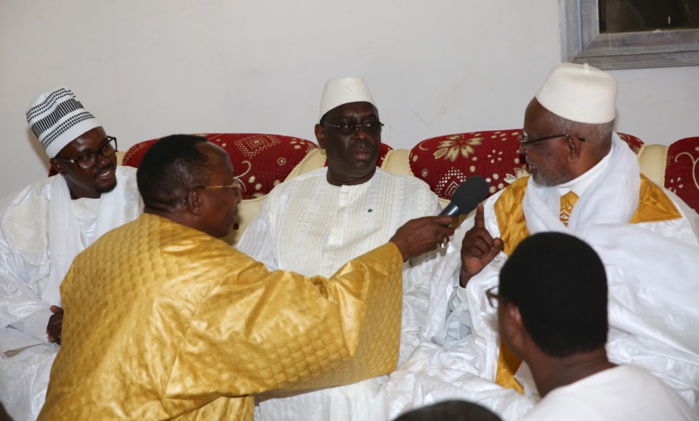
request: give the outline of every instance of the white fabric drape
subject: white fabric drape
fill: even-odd
[[[95,239],[110,230],[134,219],[139,213],[139,207],[134,205],[134,199],[138,200],[138,196],[134,197],[133,192],[134,186],[132,181],[127,180],[125,174],[134,172],[131,167],[117,167],[117,184],[114,190],[100,197],[95,227],[80,227],[71,201],[69,188],[63,177],[54,177],[50,195],[48,219],[48,230],[49,254],[51,258],[51,267],[47,286],[41,297],[43,301],[60,306],[61,302],[58,288],[75,256],[90,244],[83,244],[80,232],[91,228],[95,233]]]

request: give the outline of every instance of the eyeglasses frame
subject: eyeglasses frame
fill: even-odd
[[[524,133],[519,135],[518,139],[519,145],[526,149],[526,145],[536,142],[557,138],[561,138],[564,137],[568,139],[575,137],[581,141],[585,141],[585,139],[577,136],[566,134],[561,134],[549,136],[542,137],[530,140],[526,139]]]
[[[498,305],[500,301],[507,301],[507,299],[493,291],[498,289],[498,287],[494,286],[485,291],[485,294],[487,299],[490,306],[496,309],[498,308]],[[492,303],[494,299],[496,304]]]
[[[53,159],[62,161],[74,164],[78,166],[81,170],[88,170],[94,168],[97,164],[99,155],[109,158],[115,154],[118,150],[118,145],[117,138],[112,136],[106,136],[107,143],[105,143],[96,151],[85,153],[80,155],[74,159],[64,158],[55,156]],[[90,155],[94,155],[94,162],[91,166],[87,167],[83,167],[80,163],[80,159]],[[105,148],[112,143],[114,142],[113,152],[107,156],[104,152]]]
[[[201,186],[197,186],[190,188],[185,196],[180,203],[180,205],[185,205],[187,202],[189,196],[189,192],[193,190],[200,189],[222,189],[237,190],[236,195],[241,193],[244,187],[243,182],[237,177],[233,177],[233,183],[228,185],[221,185]]]
[[[202,186],[197,186],[192,188],[192,190],[195,189],[231,189],[236,190],[234,189],[242,190],[243,186],[242,182],[239,178],[235,177],[233,179],[233,183],[228,185],[224,185]]]
[[[331,123],[321,121],[319,125],[326,125],[332,127],[336,129],[341,133],[345,135],[352,135],[358,132],[359,128],[362,127],[365,132],[370,133],[381,133],[382,129],[385,125],[379,121],[360,123],[356,123],[339,125]],[[378,128],[374,127],[377,123],[378,123]]]

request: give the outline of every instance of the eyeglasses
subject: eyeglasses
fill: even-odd
[[[241,191],[243,188],[243,183],[236,177],[234,177],[232,184],[226,185],[199,186],[192,187],[189,191],[196,189],[223,189],[232,190],[236,196],[241,193]],[[189,197],[189,193],[187,193],[180,203],[180,205],[186,204]]]
[[[485,294],[491,307],[496,308],[498,307],[498,303],[502,300],[502,301],[506,301],[506,299],[500,295],[495,292],[498,288],[499,287],[493,287],[487,290],[486,290]]]
[[[325,122],[321,122],[321,125],[325,125],[333,127],[340,133],[344,135],[350,135],[356,133],[360,127],[367,133],[372,134],[376,134],[380,133],[384,124],[380,122],[351,123],[353,124],[344,123],[340,125]]]
[[[585,138],[575,136],[566,134],[560,134],[551,136],[547,136],[535,139],[527,139],[525,134],[523,133],[519,135],[518,140],[519,144],[523,147],[526,145],[537,142],[550,139],[566,137],[565,138],[577,137],[581,141],[585,141]]]
[[[199,186],[192,188],[195,189],[224,189],[237,190],[236,194],[238,194],[242,189],[243,185],[241,181],[236,177],[234,177],[233,182],[232,184],[226,185],[203,186]]]
[[[117,150],[117,138],[110,136],[106,137],[107,142],[102,145],[97,151],[86,153],[79,156],[75,159],[71,159],[58,157],[53,157],[55,159],[75,164],[77,164],[80,169],[87,170],[95,167],[98,161],[98,156],[101,155],[108,158],[114,155]]]

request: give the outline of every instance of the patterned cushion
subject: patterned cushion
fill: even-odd
[[[699,213],[699,137],[689,137],[677,141],[671,144],[668,148],[665,175],[665,187],[669,189],[695,210]]]
[[[520,129],[513,130],[487,131],[453,134],[428,139],[420,142],[410,151],[409,162],[413,174],[427,183],[439,198],[448,200],[460,184],[473,175],[479,175],[488,181],[491,195],[527,173],[525,157],[518,153],[518,137],[521,133]]]
[[[237,175],[244,185],[243,199],[249,199],[265,195],[271,191],[273,187],[282,182],[291,171],[304,157],[307,153],[318,148],[313,142],[303,139],[279,135],[248,133],[210,133],[205,135],[208,140],[217,144],[228,152]],[[157,139],[140,142],[130,148],[124,156],[123,165],[138,166],[145,152]]]
[[[635,136],[623,133],[617,132],[620,138],[625,141],[632,151],[638,156],[642,150],[644,146],[644,142],[642,140]]]
[[[479,175],[487,181],[490,187],[489,191],[491,195],[504,188],[518,178],[528,174],[525,157],[518,152],[518,139],[522,129],[511,130],[483,131],[448,135],[427,139],[417,144],[410,152],[409,163],[413,174],[427,183],[434,192],[442,199],[448,200],[460,184],[473,175]],[[620,138],[637,154],[642,150],[643,142],[635,136],[619,133]]]

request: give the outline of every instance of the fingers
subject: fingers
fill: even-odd
[[[397,245],[404,259],[418,256],[428,251],[436,249],[439,245],[445,243],[448,239],[454,233],[454,229],[450,225],[456,218],[449,216],[430,216],[416,219],[409,221],[397,230],[395,235],[389,240]]]
[[[446,226],[447,225],[457,224],[459,220],[458,216],[456,215],[451,216],[447,215],[443,215],[445,216],[427,217],[433,219],[435,223]]]
[[[484,212],[484,208],[482,203],[478,203],[476,211],[476,214],[474,218],[474,227],[481,228],[485,228]]]
[[[503,242],[500,238],[495,238],[493,241],[493,246],[491,250],[491,254],[493,254],[493,258],[503,250],[504,243]]]
[[[48,342],[61,344],[62,319],[64,314],[63,309],[57,306],[51,306],[50,310],[54,313],[49,319],[47,326],[46,332],[49,340]]]

